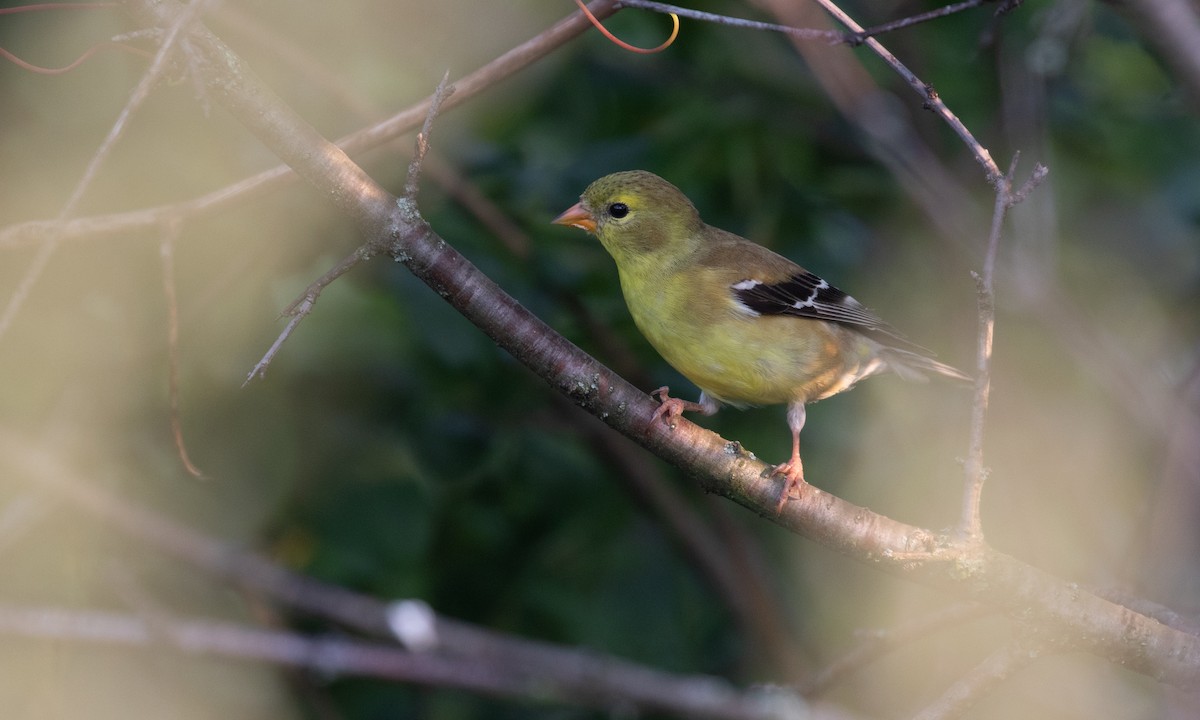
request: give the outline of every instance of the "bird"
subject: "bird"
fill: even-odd
[[[932,352],[912,342],[854,298],[794,262],[754,242],[703,222],[696,207],[679,188],[649,171],[633,170],[609,174],[594,181],[583,191],[579,201],[551,222],[581,229],[595,236],[615,261],[624,300],[638,330],[667,362],[702,391],[696,403],[669,396],[669,387],[661,387],[650,394],[661,402],[650,422],[672,421],[684,411],[712,415],[723,405],[739,407],[785,404],[793,449],[789,460],[773,467],[772,476],[782,476],[783,483],[775,510],[778,515],[791,497],[800,497],[805,483],[799,443],[808,405],[849,389],[862,379],[889,370],[908,380],[925,380],[927,372],[970,383],[972,377],[933,358]]]

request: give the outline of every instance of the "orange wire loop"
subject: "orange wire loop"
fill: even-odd
[[[678,15],[674,13],[669,13],[673,23],[673,28],[669,37],[659,46],[652,48],[640,48],[629,44],[613,35],[591,12],[582,0],[575,0],[580,10],[599,31],[609,40],[620,47],[631,52],[642,54],[651,54],[663,51],[671,45],[677,37],[680,25]]]

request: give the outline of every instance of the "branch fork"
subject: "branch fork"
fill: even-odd
[[[360,263],[381,252],[387,252],[400,261],[404,258],[404,251],[398,240],[407,235],[406,229],[425,224],[417,205],[422,164],[428,151],[433,123],[441,108],[443,101],[453,93],[454,87],[449,84],[449,74],[447,70],[434,92],[422,127],[416,136],[414,154],[408,169],[403,196],[396,199],[397,225],[386,237],[373,236],[308,286],[280,315],[291,319],[267,351],[246,377],[243,387],[256,378],[263,378],[268,367],[284,343],[308,314],[312,312],[320,295],[326,287]]]

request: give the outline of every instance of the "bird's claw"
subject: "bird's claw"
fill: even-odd
[[[687,410],[689,403],[681,399],[669,396],[669,386],[662,386],[649,394],[659,401],[660,405],[654,412],[652,419],[652,423],[665,416],[669,425],[673,424],[673,420]]]
[[[782,476],[784,480],[775,510],[777,516],[781,513],[789,498],[801,498],[803,487],[807,485],[804,478],[803,467],[797,457],[789,461],[776,466],[771,473],[771,477]]]

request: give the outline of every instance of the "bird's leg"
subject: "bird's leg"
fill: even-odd
[[[705,415],[711,415],[717,412],[719,404],[702,392],[698,402],[691,402],[669,396],[669,386],[662,386],[649,394],[660,401],[660,406],[656,409],[652,418],[651,424],[666,416],[668,424],[684,412],[699,412]]]
[[[790,497],[799,497],[801,488],[805,483],[803,467],[799,451],[799,435],[804,425],[806,418],[805,403],[797,401],[789,404],[787,415],[788,422],[792,435],[792,454],[790,460],[775,467],[771,475],[782,475],[784,479],[775,513],[780,513]]]

